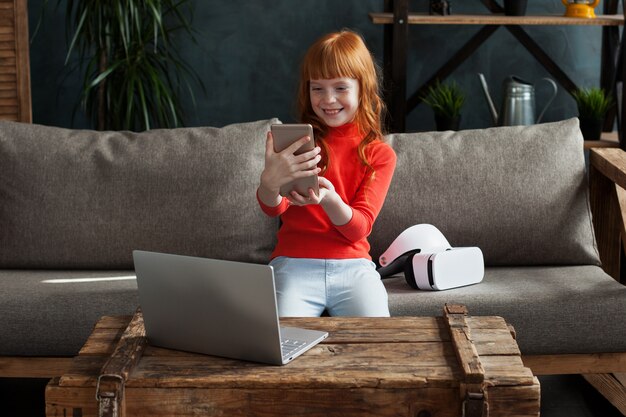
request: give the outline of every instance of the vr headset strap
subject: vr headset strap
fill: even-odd
[[[382,279],[391,277],[391,276],[396,274],[405,270],[405,265],[412,259],[413,255],[420,252],[420,249],[415,249],[404,253],[398,257],[392,262],[388,265],[383,267],[378,268],[377,271],[381,276]]]

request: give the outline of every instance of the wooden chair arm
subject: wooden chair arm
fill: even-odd
[[[620,264],[622,256],[622,248],[626,248],[626,245],[622,243],[626,237],[626,226],[624,222],[626,218],[626,152],[619,148],[591,148],[590,153],[589,179],[590,183],[590,204],[593,217],[593,224],[603,270],[620,282],[621,276],[621,269]]]
[[[590,151],[590,164],[606,177],[614,183],[625,189],[626,189],[626,152],[619,148],[592,148]]]

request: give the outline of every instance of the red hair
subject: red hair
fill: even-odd
[[[321,163],[325,170],[330,164],[327,144],[324,139],[328,132],[328,127],[315,113],[311,105],[310,90],[310,80],[341,78],[344,77],[356,79],[359,85],[359,104],[354,120],[364,138],[358,146],[359,158],[367,168],[372,169],[365,152],[366,146],[375,140],[383,137],[382,121],[385,110],[385,106],[380,93],[379,71],[365,43],[360,35],[350,30],[344,30],[326,35],[316,41],[308,50],[303,59],[301,67],[297,102],[299,119],[304,123],[310,123],[313,127],[316,141],[322,147],[324,156]]]

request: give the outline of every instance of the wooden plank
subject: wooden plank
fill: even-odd
[[[9,378],[50,378],[63,375],[70,369],[73,359],[62,357],[14,357],[0,356],[0,377]]]
[[[0,81],[0,90],[11,90],[16,91],[16,84],[15,82],[7,81],[3,81],[5,82]]]
[[[316,346],[287,366],[279,367],[210,356],[180,352],[176,355],[149,355],[147,350],[126,386],[187,386],[206,387],[227,386],[250,387],[288,384],[295,387],[323,386],[327,384],[341,386],[392,386],[397,387],[422,385],[428,381],[446,385],[458,385],[459,371],[451,344],[430,343],[404,344],[391,343],[378,345],[365,344]],[[95,383],[96,374],[90,372],[94,357],[89,361],[82,361],[80,365],[63,375],[62,386],[83,386]],[[166,370],[167,378],[158,377]]]
[[[590,193],[590,204],[595,235],[603,270],[619,282],[620,275],[621,241],[620,232],[621,214],[615,186],[615,182],[622,182],[626,185],[626,174],[622,170],[626,163],[626,155],[620,148],[595,148],[590,150],[590,166],[589,171]]]
[[[357,326],[361,329],[422,329],[426,328],[431,329],[446,329],[441,317],[399,317],[368,318],[366,321],[361,318],[339,317],[324,317],[323,319],[317,318],[280,318],[281,325],[286,326],[303,327],[311,329],[322,329],[329,332],[333,332],[342,329],[353,329]]]
[[[509,356],[487,356],[481,357],[481,363],[484,369],[487,385],[507,386],[516,385],[514,386],[529,385],[533,385],[534,376],[530,368],[525,367],[520,357],[511,355]]]
[[[497,316],[467,316],[465,319],[468,325],[473,329],[503,329],[507,328],[507,323],[503,317]]]
[[[75,387],[86,386],[95,388],[97,379],[101,369],[108,359],[108,356],[77,356],[72,362],[68,370],[62,374],[58,381],[59,386],[68,386]]]
[[[457,14],[445,16],[416,13],[408,13],[408,23],[412,25],[545,25],[549,26],[553,25],[614,26],[624,25],[624,16],[620,14],[612,15],[599,15],[594,19],[586,19],[565,17],[561,15],[539,15],[509,16],[494,14],[485,14],[465,15]],[[393,13],[382,13],[370,12],[369,16],[373,24],[393,24]]]
[[[536,416],[538,412],[538,382],[524,365],[515,347],[495,348],[495,345],[515,344],[506,322],[500,317],[476,318],[457,313],[441,318],[424,320],[410,317],[378,319],[315,318],[286,320],[282,324],[307,326],[320,329],[334,329],[326,343],[317,345],[288,366],[272,366],[147,346],[139,363],[130,372],[125,388],[125,411],[130,415],[237,415],[254,413],[258,410],[268,413],[275,404],[288,405],[290,416],[297,410],[306,410],[307,415],[407,415],[420,415],[425,412],[440,415],[459,415],[462,390],[471,388],[457,360],[458,351],[449,335],[443,341],[440,332],[447,333],[446,326],[465,332],[468,341],[486,352],[480,358],[484,366],[487,400],[493,402],[495,408],[490,409],[490,416]],[[100,345],[100,355],[88,349],[74,360],[71,369],[60,378],[51,381],[46,392],[46,415],[96,415],[97,405],[94,399],[96,381],[109,354],[104,351],[119,338],[119,329],[125,326],[127,318],[100,319],[87,344]],[[396,341],[415,338],[401,326],[401,321],[421,335],[434,335],[435,341]],[[412,396],[410,401],[403,400],[407,392]],[[377,338],[371,333],[382,333],[385,337]]]
[[[17,111],[16,107],[12,106],[0,106],[0,114],[17,114]]]
[[[408,0],[393,0],[393,29],[391,59],[392,60],[391,73],[391,99],[389,105],[389,110],[391,117],[391,124],[392,132],[404,132],[406,128],[406,116],[407,112],[406,91],[407,50],[408,46]]]
[[[142,313],[139,308],[121,336],[113,352],[98,374],[96,397],[99,402],[99,412],[100,416],[126,417],[126,402],[124,394],[124,387],[130,373],[141,358],[147,344],[147,340]]]
[[[376,389],[334,390],[330,389],[302,390],[285,388],[280,390],[270,389],[247,390],[243,389],[216,389],[210,390],[151,388],[130,388],[126,390],[128,415],[141,416],[223,416],[240,417],[252,415],[306,415],[310,417],[331,416],[373,416],[426,415],[447,416],[460,414],[460,399],[454,390],[428,387],[424,389]],[[97,416],[97,408],[94,388],[77,388],[71,391],[58,387],[52,381],[46,389],[46,416],[62,416],[79,415],[83,417]]]
[[[0,50],[0,57],[3,58],[12,58],[16,57],[16,51],[14,50]],[[16,72],[16,70],[13,71]]]
[[[618,136],[618,132],[603,132],[600,140],[597,141],[585,140],[583,144],[584,149],[588,150],[592,148],[601,147],[618,148],[619,146]]]
[[[0,16],[0,26],[3,27],[14,27],[15,23],[12,14],[6,14],[6,12],[4,16]]]
[[[29,36],[28,19],[27,0],[15,0],[15,22],[16,40],[17,62],[17,79],[19,103],[19,121],[26,123],[32,123],[32,105],[31,92],[30,69]]]
[[[16,67],[15,66],[17,61],[16,62],[16,57],[0,57],[0,66]]]
[[[494,387],[487,387],[486,394],[489,404],[489,417],[538,417],[540,406],[540,385],[538,379],[535,377],[532,385],[524,386]]]
[[[79,355],[111,355],[115,349],[118,339],[123,333],[123,329],[95,329],[92,333],[80,351]]]
[[[321,343],[333,344],[342,343],[370,343],[385,342],[404,343],[427,342],[444,342],[450,340],[449,335],[439,329],[395,329],[378,329],[374,332],[369,333],[362,330],[350,329],[334,330],[325,341]]]
[[[513,338],[509,335],[508,339],[504,339],[497,341],[478,341],[474,337],[474,344],[476,348],[478,355],[481,357],[489,355],[520,355],[519,347]]]
[[[17,92],[14,90],[1,90],[0,88],[0,98],[14,98],[17,96]]]
[[[15,41],[15,34],[13,33],[0,33],[0,41]]]
[[[281,320],[281,325],[328,331],[331,336],[322,343],[361,343],[382,341],[405,342],[424,342],[449,341],[449,334],[444,330],[442,320],[429,317],[410,317],[376,318],[358,325],[360,330],[355,329],[356,323],[361,320],[347,318],[343,321],[335,317],[325,317],[323,321],[307,318],[286,318]],[[99,355],[112,353],[117,339],[123,332],[120,328],[129,318],[112,318],[108,317],[99,321],[81,350],[79,354]],[[374,332],[363,332],[364,329],[377,330]]]
[[[0,98],[0,107],[10,107],[12,108],[17,106],[18,100],[15,98]]]
[[[594,149],[596,148],[590,150],[590,163],[601,173],[610,180],[623,188],[626,188],[626,152],[620,149],[616,149],[612,148],[608,149]]]
[[[625,271],[622,264],[624,256],[622,255],[626,254],[626,190],[618,186],[615,186],[615,190],[616,192],[618,209],[621,215],[618,220],[622,246],[624,252],[620,254],[620,267],[619,271],[620,275],[616,278],[620,283],[626,284],[626,281],[623,281],[623,275]]]
[[[551,355],[523,355],[522,360],[525,366],[529,367],[532,371],[534,375],[553,375],[574,374],[599,373],[626,372],[626,353],[597,353],[593,354],[573,354]]]
[[[448,324],[451,338],[461,370],[463,374],[463,382],[469,384],[481,384],[484,380],[485,376],[485,372],[482,366],[480,358],[472,341],[470,331],[465,319],[467,311],[463,309],[459,310],[457,306],[446,305],[444,312],[444,318]]]
[[[324,365],[341,366],[352,363],[352,359],[357,359],[361,366],[368,361],[380,361],[389,363],[405,365],[413,365],[418,357],[420,363],[440,365],[445,364],[447,360],[455,358],[455,351],[451,343],[430,342],[414,343],[381,343],[329,344],[319,344],[315,346],[289,365],[289,368],[300,368],[305,369],[316,366],[319,361],[324,361]],[[145,358],[158,361],[159,359],[175,361],[186,359],[197,362],[202,362],[202,366],[209,367],[226,367],[243,365],[241,360],[221,358],[213,356],[159,348],[148,346],[144,354]],[[251,362],[243,366],[247,368],[258,368]],[[269,367],[273,369],[282,369],[279,367]]]
[[[614,98],[617,97],[616,77],[617,73],[616,63],[619,55],[620,39],[619,27],[602,27],[602,37],[600,75],[600,88],[612,94]],[[603,131],[608,131],[612,130],[617,114],[617,106],[612,106],[605,116]],[[618,0],[606,0],[603,6],[603,14],[618,14]]]
[[[623,414],[626,415],[626,387],[611,374],[584,374],[583,377],[593,386]]]
[[[101,374],[106,375],[119,375],[126,381],[130,372],[140,359],[143,352],[147,344],[147,339],[144,326],[143,315],[139,312],[137,312],[126,328],[119,340],[114,351],[107,362],[102,369]]]
[[[14,83],[17,81],[17,77],[15,73],[9,73],[11,74],[4,73],[0,73],[0,82],[10,82]]]
[[[78,355],[110,355],[115,349],[116,344],[131,320],[133,316],[104,316],[94,325],[94,329],[81,349]]]
[[[388,110],[385,114],[385,120],[383,120],[383,125],[387,131],[392,125],[392,116],[391,112],[394,93],[392,82],[392,76],[393,58],[392,54],[393,44],[393,33],[394,29],[393,25],[385,25],[383,28],[383,78],[382,93],[385,104]],[[393,12],[394,0],[384,0],[383,10],[386,12]]]
[[[6,50],[15,51],[15,44],[14,40],[4,40],[6,41],[0,40],[0,50]]]

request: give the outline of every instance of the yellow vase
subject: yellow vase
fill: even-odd
[[[562,3],[566,6],[565,17],[588,18],[595,18],[594,8],[599,4],[600,0],[591,0],[587,3],[582,3],[574,2],[577,0],[562,0]]]

